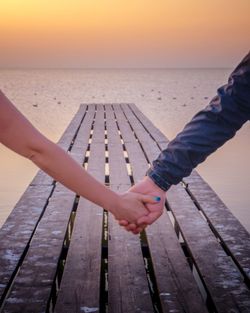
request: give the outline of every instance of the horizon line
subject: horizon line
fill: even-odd
[[[183,70],[187,69],[188,70],[196,69],[207,70],[211,69],[212,70],[218,69],[229,70],[233,68],[234,67],[214,67],[199,67],[193,66],[187,67],[189,66],[177,67],[127,67],[123,66],[111,67],[82,67],[68,66],[62,67],[54,66],[56,67],[50,66],[43,66],[45,67],[39,66],[30,67],[28,66],[20,66],[10,67],[12,66],[5,67],[1,67],[0,65],[0,70],[179,70],[177,69]]]

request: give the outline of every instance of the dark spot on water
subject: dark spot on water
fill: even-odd
[[[38,107],[38,104],[33,104],[33,107]]]
[[[173,97],[174,101],[176,98],[177,97]]]
[[[194,97],[191,97],[191,99],[194,99]]]
[[[52,98],[55,100],[56,100],[56,97]]]
[[[154,89],[151,89],[151,92],[154,92]]]
[[[36,96],[37,94],[35,91],[34,95]]]
[[[61,104],[61,101],[56,102],[59,104]]]
[[[198,87],[194,86],[193,86],[194,89]]]
[[[204,96],[204,99],[208,99],[207,95],[205,98]]]
[[[144,97],[144,94],[140,95],[143,97]]]
[[[159,100],[162,100],[162,98],[160,97],[156,98]]]
[[[92,96],[93,100],[95,97],[96,96]]]
[[[103,94],[102,97],[105,97],[105,94]]]
[[[185,107],[188,105],[184,104],[181,106]]]

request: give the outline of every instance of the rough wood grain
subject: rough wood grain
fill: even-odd
[[[169,142],[165,135],[157,128],[155,126],[137,107],[134,103],[130,103],[132,104],[128,104],[129,108],[134,112],[137,119],[142,122],[142,123],[145,127],[145,131],[149,132],[156,142],[161,143],[166,145]]]
[[[193,171],[191,175],[183,180],[188,184],[188,190],[208,220],[212,228],[220,239],[228,252],[240,269],[249,287],[250,285],[250,235],[242,225],[235,217],[211,188],[201,177],[196,171]],[[150,133],[153,134],[154,124],[153,126],[148,123],[148,120],[134,104],[129,106],[140,120],[141,120]],[[166,148],[167,144],[161,136],[153,135],[162,150]]]
[[[124,312],[129,313],[140,312],[149,313],[153,312],[152,302],[150,297],[147,279],[141,250],[139,237],[126,232],[121,228],[109,213],[109,234],[108,253],[109,275],[109,312],[114,313],[120,313]],[[121,192],[126,191],[130,183],[127,171],[121,143],[119,145],[119,136],[112,109],[110,106],[106,106],[107,122],[107,133],[109,142],[108,144],[110,171],[110,182],[114,190]]]
[[[218,312],[247,312],[250,308],[250,294],[243,281],[242,277],[236,267],[219,244],[210,228],[199,213],[192,200],[184,189],[179,184],[178,187],[172,187],[168,194],[168,201],[171,208],[179,225],[182,235],[185,240],[197,266],[203,280]],[[131,119],[131,123],[150,160],[153,161],[153,156],[158,154],[160,150],[158,146],[158,153],[150,150],[154,147],[148,143],[148,136],[142,134],[142,125],[135,119]],[[129,106],[122,106],[127,115],[131,115]]]
[[[80,313],[89,310],[94,310],[99,311],[100,276],[101,258],[102,225],[103,215],[103,209],[86,200],[81,198],[79,202],[76,214],[72,236],[67,257],[63,275],[57,300],[55,311],[59,313],[78,312]],[[104,143],[104,113],[102,108],[98,106],[93,133],[92,142],[90,146],[90,156],[88,167],[89,172],[102,182],[104,182],[105,175],[104,170],[105,166]],[[90,133],[85,131],[81,133],[78,145],[86,150],[88,143],[87,136],[88,138]],[[89,125],[91,125],[93,120],[94,115],[93,111],[89,120]]]
[[[40,171],[27,189],[0,231],[0,297],[5,301],[1,311],[5,313],[24,312],[29,313],[46,312],[55,278],[68,224],[75,198],[74,194],[59,184],[53,189],[53,180]],[[231,313],[250,311],[250,294],[238,269],[239,267],[248,283],[250,250],[249,235],[206,183],[195,172],[187,179],[190,196],[182,186],[173,187],[168,193],[168,204],[174,215],[176,222],[216,311]],[[126,167],[130,170],[136,183],[144,175],[150,162],[157,157],[161,149],[166,147],[168,140],[133,104],[110,105],[106,104],[82,105],[59,142],[63,149],[69,150],[74,159],[82,164],[87,147],[90,146],[88,170],[100,181],[104,183],[105,145],[107,145],[106,159],[109,163],[110,184],[113,189],[120,192],[127,190],[131,184]],[[55,309],[57,313],[86,312],[91,309],[98,312],[99,306],[102,226],[103,210],[81,198],[79,202],[70,245]],[[162,312],[192,312],[203,313],[207,311],[202,300],[167,213],[165,211],[162,218],[147,229],[147,237],[162,308]],[[122,230],[109,213],[109,245],[108,249],[109,267],[109,313],[154,312],[144,265],[139,238]],[[192,197],[198,202],[210,225],[203,218],[194,203]],[[105,142],[104,132],[105,114],[106,120],[108,142]],[[94,127],[93,135],[89,143],[89,138],[92,122]],[[5,294],[9,287],[12,282],[10,291],[5,300]],[[235,262],[224,252],[223,245]],[[222,245],[218,242],[215,233],[220,237]],[[47,201],[53,190],[48,206]],[[125,158],[132,163],[127,165]]]
[[[74,135],[72,138],[72,134],[75,135],[76,132],[81,122],[85,115],[86,111],[88,108],[88,106],[86,105],[81,105],[79,109],[76,113],[69,125],[66,129],[62,136],[59,140],[58,143],[62,149],[63,148],[64,150],[68,150],[68,149],[74,137]]]
[[[2,312],[30,312],[28,313],[42,312],[46,310],[47,304],[56,273],[58,261],[60,256],[64,240],[68,222],[75,198],[74,194],[67,190],[63,190],[63,187],[58,186],[58,190],[53,193],[46,211],[37,228],[31,242],[26,256],[16,277],[6,301]],[[36,311],[30,308],[36,305]],[[16,304],[19,304],[19,309],[17,311]],[[35,294],[39,295],[39,298],[36,298]]]
[[[28,244],[45,206],[48,198],[52,189],[52,186],[34,186],[26,188],[27,189],[0,230],[0,290],[1,302],[12,277],[17,269],[19,263]]]
[[[185,257],[175,232],[166,211],[164,211],[163,216],[155,223],[147,228],[146,232],[148,240],[151,258],[152,258],[154,271],[156,276],[156,280],[161,302],[163,312],[187,312],[193,313],[196,312],[207,312],[207,310],[204,302],[203,302],[190,268]],[[144,154],[141,148],[135,138],[131,141],[127,142],[126,139],[127,137],[131,138],[131,134],[123,132],[123,126],[124,116],[117,113],[121,110],[117,107],[115,107],[115,111],[118,118],[118,122],[125,141],[132,170],[135,181],[139,181],[145,174],[148,164]]]
[[[238,265],[248,284],[250,287],[250,235],[242,225],[235,217],[207,183],[194,171],[191,176],[185,179],[185,182],[188,183],[188,190],[191,194],[208,220],[214,230],[232,257]]]
[[[37,292],[29,293],[30,288],[40,284],[47,290],[48,285],[53,283],[53,272],[56,268],[61,248],[57,236],[62,242],[65,235],[65,227],[67,227],[67,216],[65,216],[65,224],[63,229],[60,228],[60,218],[63,213],[63,209],[57,212],[58,217],[55,217],[58,206],[67,206],[70,212],[75,195],[65,196],[65,190],[59,184],[55,189],[51,198],[48,206],[46,207],[48,199],[54,187],[46,181],[46,175],[40,172],[37,179],[35,178],[22,197],[1,229],[1,238],[5,238],[0,241],[1,248],[0,257],[5,263],[5,267],[1,265],[1,276],[0,285],[3,296],[9,281],[13,279],[18,266],[22,266],[16,277],[4,306],[3,310],[16,312],[16,304],[22,301],[25,308],[20,305],[20,312],[27,312],[32,307],[31,302],[41,301],[30,297]],[[62,137],[61,142],[69,148],[79,126],[86,108],[82,107],[69,126]],[[47,303],[50,294],[47,291],[44,295],[43,304]],[[42,289],[36,294],[40,297],[43,293]],[[49,247],[55,254],[46,256],[50,253]],[[26,293],[26,299],[24,296],[24,289]],[[60,201],[64,201],[63,205]],[[51,258],[52,262],[48,262]],[[46,209],[43,215],[44,209]]]
[[[183,237],[187,244],[204,282],[218,312],[248,312],[250,308],[250,292],[246,287],[238,270],[229,257],[222,248],[211,231],[205,220],[201,216],[195,206],[191,198],[185,195],[182,187],[179,185],[172,188],[168,195],[168,202],[178,222]]]

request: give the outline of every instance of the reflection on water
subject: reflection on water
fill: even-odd
[[[57,141],[76,111],[80,103],[121,102],[133,102],[166,134],[169,139],[173,138],[199,109],[203,108],[214,95],[218,86],[225,83],[230,71],[223,69],[203,70],[165,70],[155,71],[151,70],[117,71],[64,70],[50,71],[43,70],[37,71],[0,71],[0,87],[15,104],[46,136],[55,141]],[[250,232],[250,126],[248,122],[238,133],[236,137],[225,145],[198,167],[198,171],[208,182]],[[37,170],[33,164],[25,159],[20,157],[0,145],[0,224],[2,224],[14,205],[29,183]]]

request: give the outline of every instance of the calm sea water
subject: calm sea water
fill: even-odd
[[[186,70],[115,70],[49,70],[17,71],[0,70],[0,87],[15,104],[31,121],[42,132],[52,140],[57,141],[78,108],[80,103],[100,103],[133,102],[140,108],[169,139],[173,138],[199,109],[203,108],[215,94],[217,87],[225,83],[231,70],[219,69],[202,69]],[[243,225],[250,231],[250,123],[248,122],[231,141],[227,143],[198,167],[198,171],[213,188]],[[37,171],[36,167],[29,161],[16,155],[0,145],[0,225],[3,223],[17,201]]]

